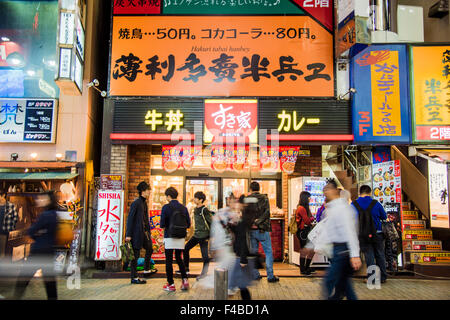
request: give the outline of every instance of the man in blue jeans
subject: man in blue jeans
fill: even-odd
[[[371,195],[373,190],[367,185],[360,186],[360,196],[356,201],[362,210],[366,210],[371,206],[371,213],[376,230],[376,233],[374,241],[370,243],[360,243],[360,246],[366,261],[367,267],[376,265],[380,268],[381,274],[381,284],[387,281],[386,263],[384,242],[385,241],[382,229],[382,221],[387,219],[387,215],[381,204],[377,201],[372,199]],[[355,207],[358,211],[358,215],[360,214],[360,210]]]
[[[259,246],[259,243],[261,243],[266,259],[266,269],[268,282],[278,282],[280,278],[274,276],[273,267],[273,256],[270,232],[271,232],[270,209],[270,205],[267,197],[259,192],[260,190],[260,184],[254,181],[250,185],[251,194],[244,200],[246,204],[252,207],[254,212],[254,223],[251,228],[250,233],[250,238],[253,254],[257,255]],[[253,270],[253,276],[255,280],[259,280],[262,278],[258,271],[255,267]]]

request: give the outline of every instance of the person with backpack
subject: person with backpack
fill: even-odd
[[[260,193],[260,184],[254,180],[250,185],[251,194],[244,199],[253,222],[252,223],[250,232],[251,246],[252,253],[257,256],[258,253],[259,243],[261,243],[266,259],[266,263],[267,279],[269,283],[279,282],[279,278],[274,275],[273,268],[273,255],[270,232],[272,231],[270,217],[270,205],[267,196]],[[254,267],[253,274],[255,280],[259,280],[262,278],[258,270]]]
[[[7,194],[6,190],[0,188],[0,258],[4,257],[6,249],[6,246],[8,239],[9,232],[16,230],[16,226],[18,219],[18,213],[16,207],[11,203],[6,200]]]
[[[313,218],[309,208],[309,202],[311,195],[308,191],[302,191],[300,194],[299,201],[295,215],[297,226],[297,231],[296,235],[300,242],[300,262],[299,260],[300,273],[303,275],[310,275],[316,272],[309,267],[314,256],[314,251],[306,247],[307,242],[308,238],[307,237],[309,233],[312,229],[312,224]]]
[[[157,269],[151,269],[150,263],[151,261],[151,256],[153,252],[153,245],[151,237],[150,224],[149,222],[147,200],[149,198],[151,191],[150,185],[144,181],[143,181],[138,184],[137,188],[139,196],[131,205],[127,221],[126,235],[125,242],[131,242],[135,259],[131,261],[130,271],[131,269],[131,284],[144,284],[147,282],[138,278],[137,271],[137,266],[140,255],[141,248],[145,248],[146,253],[145,256],[144,277],[148,277],[152,274],[157,272]]]
[[[164,192],[168,203],[162,207],[160,226],[164,231],[164,241],[166,264],[166,268],[167,284],[163,285],[163,290],[173,292],[176,290],[173,278],[173,257],[174,251],[177,264],[178,264],[182,279],[182,283],[181,290],[189,290],[189,285],[188,278],[182,256],[185,246],[185,240],[187,233],[187,229],[190,227],[191,223],[190,217],[186,207],[177,201],[178,192],[174,187],[170,187]]]
[[[189,271],[189,251],[193,248],[198,244],[200,244],[201,251],[203,263],[202,271],[200,275],[197,279],[198,281],[207,275],[209,266],[208,240],[210,236],[210,231],[212,220],[212,214],[209,210],[204,204],[206,196],[203,192],[199,191],[194,194],[194,203],[196,204],[196,208],[194,210],[194,215],[195,227],[194,234],[190,240],[186,243],[183,255],[186,272],[188,275]]]
[[[382,226],[382,221],[386,220],[387,216],[385,210],[379,202],[371,198],[372,189],[366,185],[360,186],[360,197],[356,200],[352,202],[358,213],[359,231],[359,240],[361,249],[364,255],[367,267],[372,266],[376,264],[380,269],[381,273],[381,283],[386,282],[387,278],[385,253],[384,244],[384,238]]]

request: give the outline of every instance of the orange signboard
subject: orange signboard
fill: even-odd
[[[109,94],[113,96],[295,96],[328,97],[334,96],[333,35],[308,16],[170,16],[114,16],[113,27]]]

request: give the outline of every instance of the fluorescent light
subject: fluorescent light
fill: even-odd
[[[5,42],[7,42],[11,40],[7,37],[3,37],[5,36],[1,37],[1,40]]]
[[[37,153],[33,153],[31,155],[30,153],[30,157],[33,159],[36,159],[37,157]]]

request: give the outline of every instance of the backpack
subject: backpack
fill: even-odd
[[[355,200],[353,204],[359,212],[358,216],[359,230],[358,235],[360,243],[371,243],[374,241],[376,233],[377,233],[371,212],[377,201],[373,199],[367,209],[363,210],[359,203]]]
[[[251,217],[250,220],[253,224],[256,219],[260,218],[263,213],[264,209],[263,204],[265,201],[264,195],[260,196],[260,197],[253,195],[249,195],[249,196],[245,198],[244,202],[246,203],[247,207],[247,209]]]
[[[172,238],[185,238],[187,234],[187,230],[188,226],[186,216],[181,210],[177,208],[173,212],[170,220],[169,231],[169,237]]]
[[[298,227],[296,220],[295,214],[290,218],[289,223],[289,231],[290,233],[295,235],[297,233]]]

